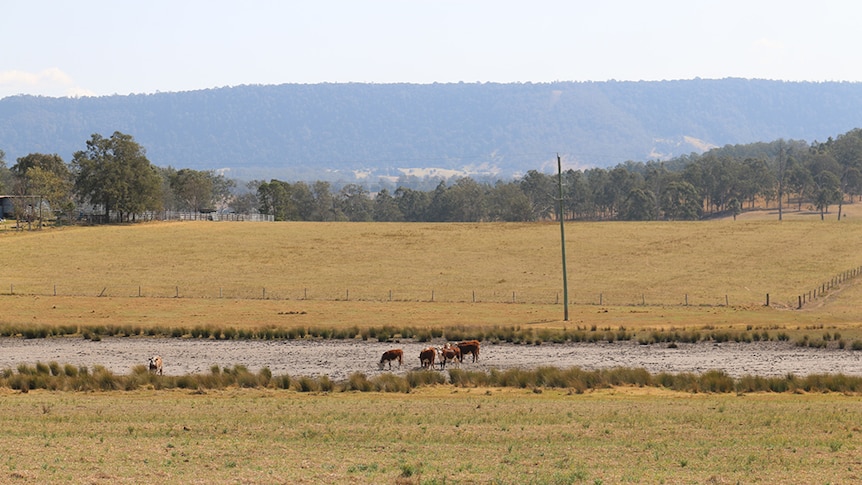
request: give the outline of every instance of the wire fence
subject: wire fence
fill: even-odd
[[[252,287],[185,285],[110,285],[53,284],[19,282],[0,283],[0,295],[75,297],[213,299],[295,301],[356,301],[381,302],[473,303],[562,304],[562,292],[553,289],[467,290],[460,288],[392,288],[347,287],[340,289],[305,286],[286,287],[277,285]],[[707,295],[699,293],[672,294],[656,291],[623,291],[619,290],[578,292],[569,290],[569,305],[623,306],[704,306],[711,307],[762,304],[770,298],[767,294],[737,294]]]
[[[78,297],[214,299],[296,301],[336,301],[465,303],[562,304],[562,292],[555,289],[538,288],[499,290],[470,290],[462,287],[420,288],[386,288],[379,286],[361,286],[340,288],[305,286],[221,286],[186,284],[162,285],[98,285],[78,283],[50,283],[23,280],[0,282],[0,295]],[[653,289],[648,290],[569,291],[569,304],[607,306],[692,306],[719,307],[759,305],[800,309],[826,296],[862,274],[862,265],[840,273],[805,292],[792,297],[776,298],[767,291],[759,292],[752,291],[718,294],[700,291],[688,293],[674,293]]]

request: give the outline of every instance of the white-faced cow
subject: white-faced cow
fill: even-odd
[[[439,359],[441,370],[444,369],[447,362],[460,362],[461,355],[459,347],[446,343],[442,348],[438,349]]]
[[[148,370],[152,373],[156,373],[161,376],[163,372],[163,362],[160,356],[157,355],[149,358],[147,366],[148,366]]]
[[[471,360],[474,362],[478,361],[479,357],[480,344],[478,340],[470,340],[468,341],[460,342],[456,345],[460,350],[460,361],[463,362],[463,358],[468,354],[472,354],[473,359]]]
[[[378,365],[379,369],[382,370],[387,362],[389,365],[389,369],[391,370],[392,361],[397,360],[399,369],[402,366],[403,352],[401,349],[393,349],[385,352],[383,354]]]
[[[433,347],[429,347],[420,351],[420,363],[422,368],[429,368],[433,369],[435,361],[436,353],[436,349]]]

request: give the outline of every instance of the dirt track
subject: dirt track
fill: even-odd
[[[186,339],[108,338],[95,342],[78,338],[22,339],[0,338],[0,368],[14,368],[20,363],[53,362],[85,366],[102,365],[117,374],[128,374],[133,366],[145,363],[149,355],[158,354],[165,360],[165,374],[207,373],[213,365],[225,366],[244,365],[253,373],[266,366],[276,375],[313,376],[327,375],[334,380],[344,379],[355,371],[371,376],[378,373],[377,363],[382,353],[391,348],[403,348],[406,361],[398,372],[418,369],[418,353],[428,344],[415,342],[385,343],[362,341],[217,341]],[[642,346],[634,342],[618,342],[611,344],[482,345],[479,363],[473,363],[466,359],[463,368],[473,370],[505,369],[514,367],[531,368],[542,366],[571,367],[576,366],[586,369],[621,367],[642,367],[651,372],[703,372],[714,369],[724,370],[731,375],[783,376],[789,374],[841,373],[862,376],[862,351],[804,348],[780,342],[680,344],[675,350],[663,345]]]

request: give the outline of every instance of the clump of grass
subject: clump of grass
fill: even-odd
[[[352,374],[343,382],[334,382],[328,376],[291,378],[287,375],[275,375],[266,367],[253,374],[242,364],[222,369],[213,365],[209,373],[178,376],[160,376],[152,374],[142,365],[135,366],[130,375],[115,375],[102,366],[94,366],[91,372],[86,366],[39,364],[35,366],[21,364],[15,369],[8,368],[0,370],[0,386],[23,392],[36,389],[64,391],[87,391],[134,390],[149,387],[156,389],[222,389],[231,387],[288,389],[298,392],[321,392],[344,391],[371,392],[409,392],[417,387],[447,384],[446,374],[428,370],[409,372],[403,377],[386,372],[371,379],[361,373]],[[493,370],[487,372],[452,369],[448,371],[449,384],[459,387],[512,387],[524,389],[569,389],[570,393],[582,393],[587,390],[621,386],[658,387],[685,392],[725,393],[776,392],[823,392],[862,393],[862,377],[839,374],[818,374],[801,377],[790,374],[783,377],[744,376],[734,379],[723,371],[715,370],[702,373],[652,374],[641,368],[617,368],[588,371],[577,367],[569,368],[543,367],[531,370],[523,369]]]

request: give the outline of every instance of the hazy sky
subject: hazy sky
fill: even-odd
[[[0,18],[0,97],[18,94],[55,96],[98,95],[183,91],[235,85],[338,82],[409,83],[655,80],[738,77],[800,81],[862,81],[862,31],[857,24],[862,15],[862,3],[830,0],[811,1],[581,0],[457,0],[233,1],[211,0],[3,0]]]

